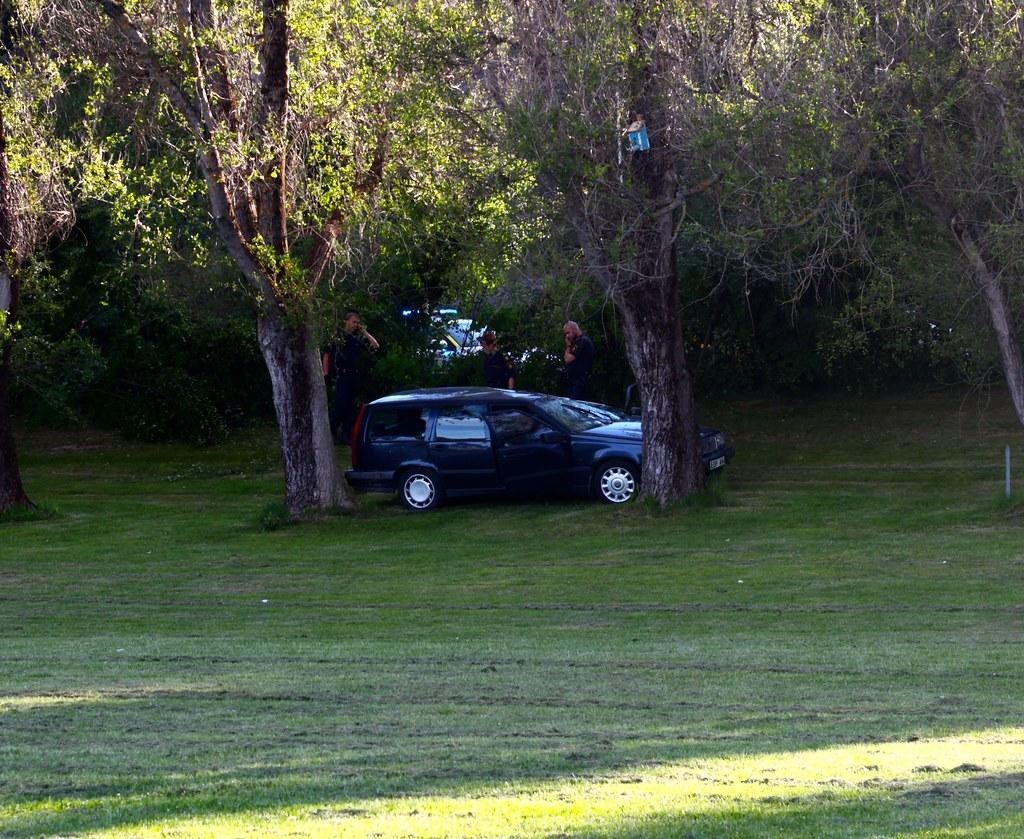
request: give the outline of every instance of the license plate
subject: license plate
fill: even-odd
[[[715,458],[709,462],[709,470],[715,470],[724,466],[726,460],[724,456],[723,457]]]

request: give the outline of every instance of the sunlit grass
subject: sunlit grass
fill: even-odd
[[[933,796],[938,802],[1001,791],[1014,799],[1024,771],[1024,728],[1007,728],[917,741],[864,743],[836,747],[646,765],[543,783],[502,784],[447,794],[357,799],[304,806],[264,807],[229,817],[180,817],[159,819],[91,832],[96,836],[191,837],[238,835],[254,831],[263,836],[481,837],[619,833],[635,831],[646,822],[652,836],[664,830],[715,824],[728,836],[735,821],[754,828],[766,811],[793,812],[796,822],[815,819],[806,810],[820,809],[825,824],[831,809],[860,807],[866,817],[881,816],[911,796]],[[42,801],[33,808],[36,817],[75,808],[86,812],[117,808],[129,812],[145,803],[145,796],[119,793],[113,796]],[[985,830],[1005,829],[1007,836],[1024,825],[1024,814],[983,826]],[[972,831],[935,826],[937,833],[907,832],[903,835],[979,835]],[[841,833],[858,833],[856,826],[850,826]]]

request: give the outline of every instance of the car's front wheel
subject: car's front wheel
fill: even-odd
[[[629,501],[636,496],[639,486],[639,475],[637,467],[633,464],[623,460],[607,461],[600,465],[596,471],[594,479],[594,487],[596,496],[606,503],[619,504]]]
[[[404,472],[400,478],[398,488],[400,499],[404,506],[411,510],[422,511],[433,509],[441,503],[442,497],[442,492],[436,473],[427,469],[411,469]]]

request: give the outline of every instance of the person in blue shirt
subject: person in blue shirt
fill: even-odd
[[[486,331],[480,338],[481,348],[484,354],[484,370],[485,384],[489,387],[509,389],[515,389],[515,370],[513,365],[506,355],[497,349],[496,336],[493,331]]]

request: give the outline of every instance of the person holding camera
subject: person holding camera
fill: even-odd
[[[379,350],[380,344],[363,326],[359,312],[353,309],[345,312],[344,329],[340,340],[334,344],[323,354],[322,364],[325,377],[334,377],[334,409],[331,416],[331,435],[337,441],[344,444],[350,443],[356,412],[356,399],[361,381],[361,360],[367,348],[374,351]]]
[[[589,379],[596,352],[593,342],[581,329],[576,321],[567,321],[563,327],[563,335],[565,342],[564,360],[567,383],[567,394],[569,398],[585,400],[589,398]]]

